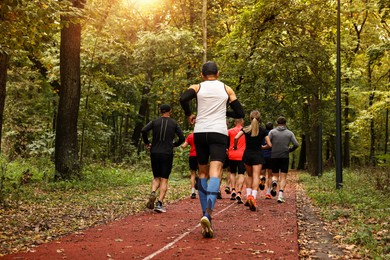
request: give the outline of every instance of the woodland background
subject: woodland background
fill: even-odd
[[[260,109],[264,123],[268,121],[274,122],[279,115],[287,116],[288,125],[302,144],[298,158],[292,158],[292,168],[306,169],[313,175],[321,175],[319,160],[324,160],[324,167],[334,167],[335,127],[336,0],[218,0],[214,1],[176,0],[161,0],[145,5],[129,0],[75,0],[69,1],[47,0],[3,0],[0,4],[0,105],[1,154],[10,160],[21,158],[45,158],[55,163],[54,179],[70,179],[80,177],[82,166],[92,163],[134,164],[143,150],[139,131],[147,122],[158,116],[158,104],[169,103],[173,108],[173,116],[185,130],[191,130],[180,107],[179,96],[189,85],[200,81],[200,69],[204,60],[216,60],[221,72],[221,80],[234,89],[245,110]],[[343,167],[384,167],[384,173],[389,166],[388,146],[390,94],[390,72],[389,51],[390,47],[389,0],[341,0],[341,34]]]

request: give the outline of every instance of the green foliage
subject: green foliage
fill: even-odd
[[[352,170],[343,171],[343,188],[337,191],[335,187],[335,175],[334,171],[325,172],[320,178],[316,177],[312,177],[307,174],[300,174],[299,178],[306,188],[308,195],[312,198],[314,203],[320,208],[321,216],[327,221],[332,223],[335,235],[342,238],[344,243],[359,245],[361,255],[366,257],[380,259],[385,259],[389,257],[388,245],[389,239],[389,224],[388,220],[390,216],[390,199],[388,195],[390,191],[389,187],[378,187],[376,178],[379,176],[382,183],[389,183],[390,177],[386,168],[380,168],[382,169]]]
[[[189,128],[178,102],[180,94],[191,84],[199,82],[202,52],[201,17],[202,2],[197,1],[177,1],[163,0],[148,9],[141,9],[130,1],[102,1],[88,0],[82,13],[71,7],[69,1],[17,1],[5,0],[1,4],[0,51],[10,54],[10,65],[8,69],[7,96],[4,117],[2,150],[10,159],[52,155],[58,95],[59,78],[60,14],[83,15],[81,63],[82,77],[82,89],[78,127],[78,135],[84,164],[99,161],[122,163],[133,162],[140,152],[138,148],[139,140],[131,140],[138,122],[146,123],[158,115],[158,105],[163,102],[170,103],[174,109],[172,116],[185,128]],[[260,109],[263,121],[273,121],[282,114],[288,117],[289,126],[298,137],[304,133],[311,141],[315,135],[315,129],[321,122],[325,139],[333,139],[335,122],[335,92],[334,83],[336,16],[334,1],[275,1],[208,1],[208,59],[218,61],[221,73],[221,79],[234,89],[245,110]],[[370,119],[374,120],[374,140],[375,156],[382,154],[384,149],[386,111],[389,107],[388,73],[389,61],[386,25],[381,21],[389,15],[383,0],[367,3],[352,1],[342,5],[342,92],[348,92],[350,97],[348,124],[351,140],[350,152],[353,163],[363,165],[369,163],[370,142],[366,141],[371,134]],[[146,111],[141,111],[140,106],[147,99]],[[367,97],[374,94],[371,106]],[[316,103],[321,95],[322,103]],[[380,165],[386,161],[379,159]]]

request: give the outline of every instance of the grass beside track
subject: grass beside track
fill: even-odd
[[[50,165],[41,167],[23,162],[12,162],[3,167],[0,176],[0,256],[23,250],[30,250],[35,246],[47,242],[64,235],[82,230],[95,225],[110,222],[144,210],[147,198],[150,191],[152,176],[151,169],[144,165],[137,165],[130,167],[115,167],[89,166],[84,168],[81,180],[55,182],[48,180],[46,169],[53,169]],[[190,195],[190,182],[187,172],[183,173],[175,170],[170,177],[170,189],[166,197],[165,203],[169,203]]]
[[[330,171],[326,172],[320,177],[314,177],[304,173],[299,173],[299,181],[303,184],[308,195],[312,200],[315,206],[319,208],[322,219],[330,224],[335,239],[340,243],[347,244],[357,252],[362,258],[377,259],[390,259],[390,199],[389,174],[386,169],[360,169],[358,170],[344,170],[343,175],[343,188],[336,190],[335,177],[335,171]]]

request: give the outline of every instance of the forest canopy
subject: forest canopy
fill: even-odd
[[[218,0],[214,1],[174,0],[135,1],[129,0],[75,0],[69,1],[47,0],[20,1],[16,0],[5,0],[0,3],[0,103],[1,153],[10,158],[45,157],[54,158],[57,151],[64,146],[59,136],[71,131],[71,146],[65,148],[74,151],[69,160],[76,161],[59,168],[76,167],[90,161],[133,162],[142,150],[140,128],[158,115],[158,104],[169,103],[173,108],[173,116],[185,130],[190,130],[179,102],[179,96],[191,84],[200,83],[200,70],[205,53],[208,60],[215,60],[220,67],[221,80],[234,89],[247,114],[253,109],[261,110],[263,126],[267,121],[274,122],[279,115],[286,116],[288,128],[294,131],[302,146],[299,158],[293,158],[294,167],[307,168],[312,174],[316,174],[320,151],[326,166],[334,166],[335,129],[336,1],[324,0]],[[388,154],[388,123],[390,103],[390,72],[389,51],[390,47],[389,4],[387,0],[341,1],[341,39],[343,163],[345,167],[364,165],[388,165],[390,158]],[[202,21],[202,6],[207,3],[207,28]]]

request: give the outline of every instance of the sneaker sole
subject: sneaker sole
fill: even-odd
[[[154,209],[154,203],[156,199],[156,196],[154,195],[150,195],[149,199],[146,206],[147,206],[148,209]]]
[[[276,191],[277,185],[277,183],[272,183],[272,187],[271,194],[274,198],[275,197],[277,193]]]
[[[250,201],[249,203],[249,207],[251,211],[256,211],[256,207],[253,202],[254,201]]]
[[[211,227],[211,224],[208,218],[204,216],[201,220],[200,222],[202,229],[202,234],[204,238],[212,238],[213,236],[213,231]]]
[[[285,202],[284,199],[278,199],[277,202],[280,203],[284,203]]]
[[[155,212],[161,213],[165,213],[167,211],[164,209],[154,209]]]

